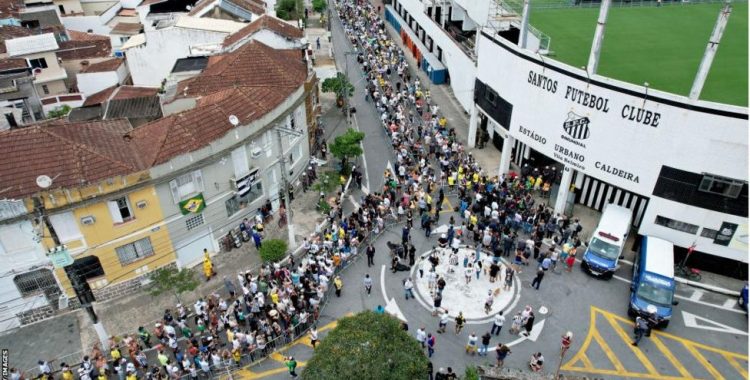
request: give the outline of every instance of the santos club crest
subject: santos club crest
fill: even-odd
[[[569,112],[566,120],[563,124],[563,128],[568,135],[572,138],[578,140],[583,140],[589,138],[589,127],[590,119],[587,117],[578,115],[573,112]]]

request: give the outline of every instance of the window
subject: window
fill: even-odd
[[[31,20],[27,21],[21,21],[21,26],[30,29],[35,29],[40,27],[40,23],[39,20]]]
[[[71,241],[79,240],[83,237],[78,227],[78,224],[75,217],[72,212],[67,212],[60,214],[52,215],[49,217],[50,221],[62,243],[67,243]]]
[[[118,224],[126,222],[134,219],[135,218],[131,207],[127,197],[122,197],[108,202],[108,205],[114,224]]]
[[[202,175],[200,169],[192,172],[182,175],[169,182],[174,202],[174,203],[178,203],[183,200],[203,191],[204,187],[203,186]]]
[[[47,269],[39,269],[15,276],[13,280],[23,298],[44,293],[59,291],[58,287],[53,274],[51,270]]]
[[[128,36],[126,37],[120,37],[120,42],[123,44],[127,42],[128,41],[130,37]]]
[[[486,88],[485,94],[485,98],[490,104],[495,105],[496,99],[496,93],[492,90],[488,88]]]
[[[204,224],[204,218],[202,213],[201,213],[186,219],[186,229],[189,231]]]
[[[48,95],[50,93],[49,90],[49,89],[47,85],[41,85],[43,94]]]
[[[700,236],[703,237],[711,239],[715,239],[719,231],[707,228],[704,227],[701,232]]]
[[[291,166],[295,166],[300,158],[302,157],[302,148],[301,144],[297,144],[291,149],[290,158],[290,164]]]
[[[35,59],[29,59],[29,64],[33,70],[35,68],[39,68],[43,69],[48,68],[48,66],[45,58],[37,58]]]
[[[699,231],[699,226],[688,223],[675,220],[661,216],[657,216],[655,220],[655,224],[680,231],[691,234],[695,234]]]
[[[120,261],[123,266],[131,263],[143,258],[154,255],[154,251],[149,237],[147,237],[116,248],[116,252]]]
[[[731,198],[737,198],[741,192],[744,182],[712,175],[704,175],[699,186],[700,191],[722,195]]]
[[[250,190],[243,195],[236,194],[225,202],[228,217],[232,216],[238,212],[246,208],[255,201],[263,196],[262,181],[258,181],[250,185]]]

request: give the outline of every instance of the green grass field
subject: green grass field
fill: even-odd
[[[699,4],[693,5],[674,5],[659,7],[610,7],[598,74],[640,85],[647,81],[652,88],[682,95],[688,95],[699,64],[722,4]],[[706,100],[748,107],[748,4],[744,3],[734,3],[730,19],[700,98]],[[535,27],[551,37],[550,49],[555,53],[554,58],[577,67],[586,66],[598,15],[598,8],[565,8],[561,9],[533,9],[530,22]]]

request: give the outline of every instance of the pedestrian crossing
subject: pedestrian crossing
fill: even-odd
[[[748,379],[748,356],[689,340],[663,331],[653,330],[650,337],[643,339],[638,347],[631,344],[632,321],[609,312],[592,306],[590,310],[590,326],[588,334],[573,357],[560,367],[562,371],[601,375],[619,376],[629,378],[662,379],[693,379],[700,378],[723,379]]]

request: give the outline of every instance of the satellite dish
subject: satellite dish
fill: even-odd
[[[239,121],[238,117],[234,115],[230,115],[229,117],[229,121],[234,127],[238,126],[240,121]]]
[[[36,182],[39,187],[43,189],[45,189],[49,188],[52,184],[52,180],[49,176],[45,175],[41,175],[36,178]]]
[[[188,5],[187,4],[186,9],[187,11],[191,11],[192,10],[192,6]]]

